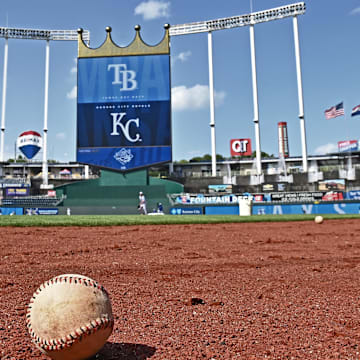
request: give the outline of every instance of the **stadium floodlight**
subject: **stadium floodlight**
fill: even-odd
[[[42,173],[43,181],[42,188],[48,188],[48,176],[47,153],[47,142],[48,102],[49,72],[49,41],[78,41],[78,30],[52,30],[30,29],[18,28],[0,27],[0,38],[5,38],[4,62],[3,73],[2,109],[1,110],[1,126],[0,149],[0,162],[4,162],[4,149],[5,127],[6,89],[7,91],[7,74],[8,52],[8,39],[46,40],[45,75],[45,83],[44,106],[44,118],[43,141],[43,158]],[[90,40],[90,33],[88,30],[84,30],[82,36],[85,43],[89,44]]]
[[[210,121],[211,135],[212,157],[212,176],[216,176],[216,160],[215,139],[214,96],[213,82],[212,35],[213,31],[223,30],[246,26],[250,27],[250,41],[251,59],[252,79],[253,95],[254,117],[256,148],[256,161],[257,175],[260,177],[262,173],[261,158],[259,120],[256,68],[255,44],[254,25],[260,23],[292,17],[293,21],[294,40],[295,46],[296,66],[298,89],[299,114],[302,142],[303,171],[307,172],[308,167],[307,162],[306,140],[303,104],[302,83],[300,61],[300,55],[297,16],[305,13],[306,7],[304,1],[275,8],[243,15],[206,21],[190,23],[186,24],[172,25],[169,32],[170,36],[188,35],[198,33],[208,33],[209,82],[210,100]]]
[[[249,14],[213,20],[176,25],[172,25],[170,29],[170,36],[183,35],[220,30],[252,25],[275,20],[279,20],[285,18],[304,14],[306,9],[305,2],[300,2],[298,3],[292,4],[271,9],[263,11],[255,12]]]
[[[70,41],[77,41],[78,37],[77,30],[46,30],[32,29],[16,28],[0,27],[0,37],[10,39],[26,39],[35,40]],[[88,30],[83,30],[83,38],[85,42],[90,42],[90,34]]]

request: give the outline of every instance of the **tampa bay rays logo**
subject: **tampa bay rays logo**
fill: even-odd
[[[108,72],[109,71],[113,70],[113,75],[114,75],[112,83],[114,85],[120,85],[120,91],[132,91],[136,89],[137,89],[137,87],[136,72],[132,70],[128,70],[126,64],[109,64],[107,68]]]

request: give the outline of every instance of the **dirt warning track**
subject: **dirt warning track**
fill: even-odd
[[[360,220],[325,220],[321,225],[310,222],[220,224],[216,225],[183,225],[96,227],[0,228],[0,359],[47,359],[32,344],[25,325],[26,307],[33,293],[42,282],[61,274],[81,274],[99,281],[110,293],[115,319],[114,331],[105,347],[94,359],[104,360],[171,359],[360,359]]]

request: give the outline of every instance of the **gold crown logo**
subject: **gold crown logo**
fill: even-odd
[[[156,45],[152,46],[145,43],[142,39],[140,33],[141,25],[135,25],[136,34],[134,39],[127,47],[120,47],[114,43],[111,37],[111,27],[106,27],[107,37],[103,44],[99,47],[94,49],[89,47],[84,43],[82,35],[83,33],[83,29],[78,29],[78,58],[104,57],[121,56],[144,55],[157,55],[168,54],[170,53],[169,32],[170,24],[164,24],[165,34],[162,40]]]

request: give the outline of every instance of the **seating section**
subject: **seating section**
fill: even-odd
[[[63,197],[59,198],[55,197],[29,196],[30,197],[21,197],[3,198],[2,201],[2,205],[7,206],[33,207],[51,207],[60,205],[64,198]]]

